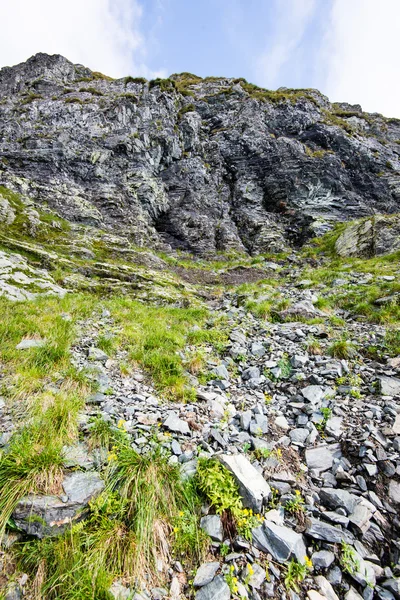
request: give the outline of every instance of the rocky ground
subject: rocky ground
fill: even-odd
[[[240,598],[302,598],[391,599],[400,597],[399,530],[398,509],[400,502],[400,358],[388,358],[379,362],[365,356],[364,348],[381,344],[386,330],[384,326],[360,322],[344,311],[336,311],[350,333],[351,350],[347,359],[332,357],[331,343],[344,328],[330,325],[326,314],[315,307],[319,294],[307,281],[295,286],[285,282],[280,292],[291,304],[281,311],[282,322],[272,322],[258,318],[240,304],[240,295],[232,289],[210,304],[209,329],[223,316],[230,341],[219,355],[212,344],[203,344],[206,380],[201,384],[193,372],[189,378],[197,396],[187,403],[166,402],[140,367],[123,376],[120,366],[127,359],[124,350],[110,356],[96,345],[100,336],[114,337],[118,328],[110,311],[99,308],[91,317],[79,322],[79,338],[72,348],[72,362],[80,369],[88,369],[98,384],[97,391],[87,398],[85,410],[79,414],[80,442],[64,448],[63,496],[31,496],[19,502],[12,517],[20,532],[39,538],[61,532],[67,522],[104,488],[102,469],[113,457],[106,451],[91,451],[86,440],[96,416],[129,435],[130,445],[141,455],[160,444],[169,457],[168,463],[179,466],[184,479],[195,475],[199,457],[216,457],[234,476],[245,508],[260,516],[248,539],[226,528],[226,523],[207,502],[202,508],[201,526],[211,539],[209,559],[192,573],[185,572],[184,559],[167,565],[168,577],[166,587],[144,587],[139,591],[122,581],[115,581],[110,593],[117,599],[195,598],[201,600]],[[2,401],[2,447],[6,447],[16,423]],[[28,577],[21,573],[4,597],[9,600],[23,597]],[[42,341],[29,339],[18,346],[21,354]],[[2,543],[7,547],[24,534],[7,533]],[[301,565],[292,582],[287,565]],[[197,348],[187,345],[182,352],[183,361]]]

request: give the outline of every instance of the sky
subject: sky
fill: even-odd
[[[269,89],[284,87],[316,87],[332,100],[361,104],[364,110],[400,118],[400,0],[11,0],[0,0],[0,21],[3,25],[0,40],[0,67],[14,65],[39,52],[62,54],[70,60],[114,77],[130,75],[151,78],[187,71],[203,76],[245,77],[248,81]]]

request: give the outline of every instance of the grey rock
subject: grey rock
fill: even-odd
[[[239,487],[239,492],[242,498],[243,505],[247,508],[249,508],[260,513],[263,503],[267,501],[270,495],[271,491],[270,487],[263,477],[252,465],[248,459],[241,453],[236,455],[219,455],[218,459],[233,475]]]
[[[394,480],[391,480],[389,484],[389,496],[391,500],[397,504],[400,504],[400,483]]]
[[[271,554],[276,561],[283,563],[293,558],[304,564],[306,549],[302,536],[286,526],[279,526],[271,522],[265,521],[262,526],[252,530],[253,543],[257,548],[263,552]]]
[[[62,533],[69,524],[82,515],[82,511],[91,499],[97,496],[105,487],[104,482],[96,472],[76,472],[65,477],[63,484],[64,491],[67,497],[66,502],[55,496],[39,496],[31,495],[24,498],[19,501],[13,513],[13,519],[19,528],[29,534],[41,538],[47,536],[53,536]]]
[[[318,404],[323,398],[325,394],[325,390],[322,386],[316,385],[311,385],[302,389],[301,392],[304,398],[308,401],[313,404]]]
[[[243,571],[242,578],[246,580],[251,588],[256,589],[260,589],[266,578],[266,572],[258,563],[253,563],[252,567],[252,571],[251,573],[247,564]]]
[[[224,365],[221,364],[213,368],[213,372],[216,376],[218,378],[224,380],[229,380],[229,373],[227,369]]]
[[[319,493],[321,502],[330,508],[335,509],[339,508],[344,508],[348,514],[353,513],[357,502],[357,497],[353,495],[345,490],[332,488],[322,488]]]
[[[223,528],[221,520],[218,515],[207,515],[209,516],[202,517],[200,523],[201,528],[207,533],[213,541],[222,542],[223,540]]]
[[[42,339],[23,339],[16,347],[16,349],[20,350],[24,350],[34,348],[38,348],[42,346],[46,343],[46,341]]]
[[[195,576],[193,583],[194,587],[201,587],[211,582],[214,578],[220,566],[219,562],[209,562],[207,563],[203,563],[198,569]]]
[[[172,411],[168,415],[163,424],[166,428],[173,432],[180,433],[184,435],[190,434],[190,430],[187,422],[179,418],[178,414]]]
[[[265,355],[266,351],[265,347],[261,343],[257,342],[253,342],[251,348],[251,353],[255,356],[259,358],[260,358]]]
[[[96,361],[104,363],[109,359],[108,355],[100,349],[95,347],[91,347],[88,351],[88,358],[93,361]]]
[[[310,432],[307,429],[303,428],[297,428],[299,429],[294,429],[289,432],[289,436],[293,444],[299,445],[303,445],[307,438]]]
[[[347,542],[352,541],[352,537],[345,531],[338,527],[336,527],[317,519],[313,517],[308,517],[306,521],[307,525],[305,533],[312,538],[334,543],[340,543],[343,541]]]
[[[312,554],[311,558],[312,562],[315,567],[327,568],[334,562],[335,558],[334,553],[326,550],[321,550]]]
[[[348,592],[344,595],[345,600],[363,600],[363,597],[351,586]]]
[[[400,218],[396,215],[378,216],[357,221],[348,225],[344,231],[338,238],[335,244],[335,250],[341,256],[370,257],[376,255],[382,255],[394,252],[400,249]]]
[[[305,453],[306,461],[308,468],[320,473],[331,469],[335,458],[340,458],[341,454],[341,449],[339,444],[331,444],[329,445],[322,445],[307,449]]]
[[[8,585],[5,591],[4,598],[4,600],[22,600],[23,596],[23,594],[21,588],[18,583],[13,582]]]
[[[320,575],[316,577],[315,576],[315,581],[324,598],[327,598],[327,600],[339,600],[339,599],[332,586],[331,582],[327,580],[324,576]]]
[[[243,380],[247,381],[248,380],[255,380],[260,378],[260,371],[258,367],[253,366],[248,368],[242,373],[242,376]]]
[[[196,600],[230,600],[231,596],[230,589],[223,576],[219,575],[210,583],[201,588],[197,591],[195,596]]]
[[[400,396],[400,379],[393,377],[381,376],[377,379],[379,380],[381,394],[385,396]]]

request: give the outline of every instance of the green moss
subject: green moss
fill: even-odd
[[[146,84],[148,80],[142,77],[136,77],[128,76],[124,78],[124,83],[126,87],[129,83],[138,84]]]
[[[171,79],[166,79],[156,78],[158,79],[151,80],[149,83],[149,89],[153,89],[155,87],[159,87],[162,92],[173,92],[176,88],[175,81]]]
[[[105,95],[99,90],[93,87],[83,88],[83,87],[79,89],[79,92],[85,92],[90,93],[93,95],[101,96]]]
[[[193,112],[196,110],[194,105],[193,104],[189,104],[184,106],[178,111],[178,120],[180,120],[184,114],[188,113],[189,112]]]

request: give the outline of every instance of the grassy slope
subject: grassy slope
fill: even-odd
[[[106,297],[87,292],[67,294],[63,300],[48,297],[27,303],[14,303],[0,297],[0,359],[3,373],[2,393],[20,425],[7,448],[0,454],[0,528],[4,530],[16,501],[28,493],[59,493],[62,474],[62,446],[80,439],[76,420],[94,386],[87,373],[76,370],[71,361],[71,347],[79,336],[78,322],[108,309],[115,320],[113,336],[99,338],[98,345],[112,356],[120,350],[128,351],[128,359],[123,368],[129,371],[135,363],[148,371],[160,393],[167,399],[192,399],[193,394],[187,381],[186,370],[200,374],[204,366],[203,344],[213,344],[216,354],[226,346],[227,332],[225,320],[213,321],[207,309],[198,302],[188,309],[139,301],[127,295],[116,294]],[[147,574],[157,583],[162,583],[154,565],[154,553],[167,559],[171,556],[186,562],[188,568],[203,559],[209,543],[199,528],[200,505],[206,496],[219,512],[227,512],[245,536],[254,523],[253,516],[243,512],[236,489],[225,470],[205,461],[195,482],[185,485],[159,448],[156,433],[154,454],[140,457],[130,447],[126,434],[97,418],[93,424],[88,442],[91,447],[102,448],[108,453],[108,464],[103,473],[107,490],[91,505],[86,521],[74,526],[61,538],[18,544],[9,556],[10,564],[29,574],[29,588],[33,598],[76,600],[110,598],[108,588],[116,577],[131,582]],[[351,259],[343,261],[332,256],[332,233],[305,253],[319,261],[319,266],[301,270],[299,279],[311,279],[313,287],[323,284],[319,291],[320,305],[327,313],[335,307],[343,307],[363,319],[389,324],[386,351],[394,355],[400,353],[399,308],[396,302],[380,308],[374,304],[375,298],[399,292],[397,255],[364,261]],[[248,308],[261,318],[268,320],[289,304],[283,290],[290,280],[278,270],[273,278],[257,284],[247,284],[231,289]],[[353,282],[338,291],[331,286],[333,280],[354,273],[372,273],[374,280],[368,288]],[[23,351],[14,348],[25,337],[38,337],[47,340],[42,347]],[[332,355],[343,356],[352,349],[345,338],[332,345]],[[239,263],[235,256],[231,262],[203,263],[199,267],[214,269]],[[6,236],[22,237],[25,226],[22,220]],[[68,235],[68,227],[54,230],[57,241]],[[398,278],[391,283],[378,278],[384,273]],[[191,348],[184,358],[180,353],[189,343]],[[284,257],[280,257],[282,270],[286,265]]]

